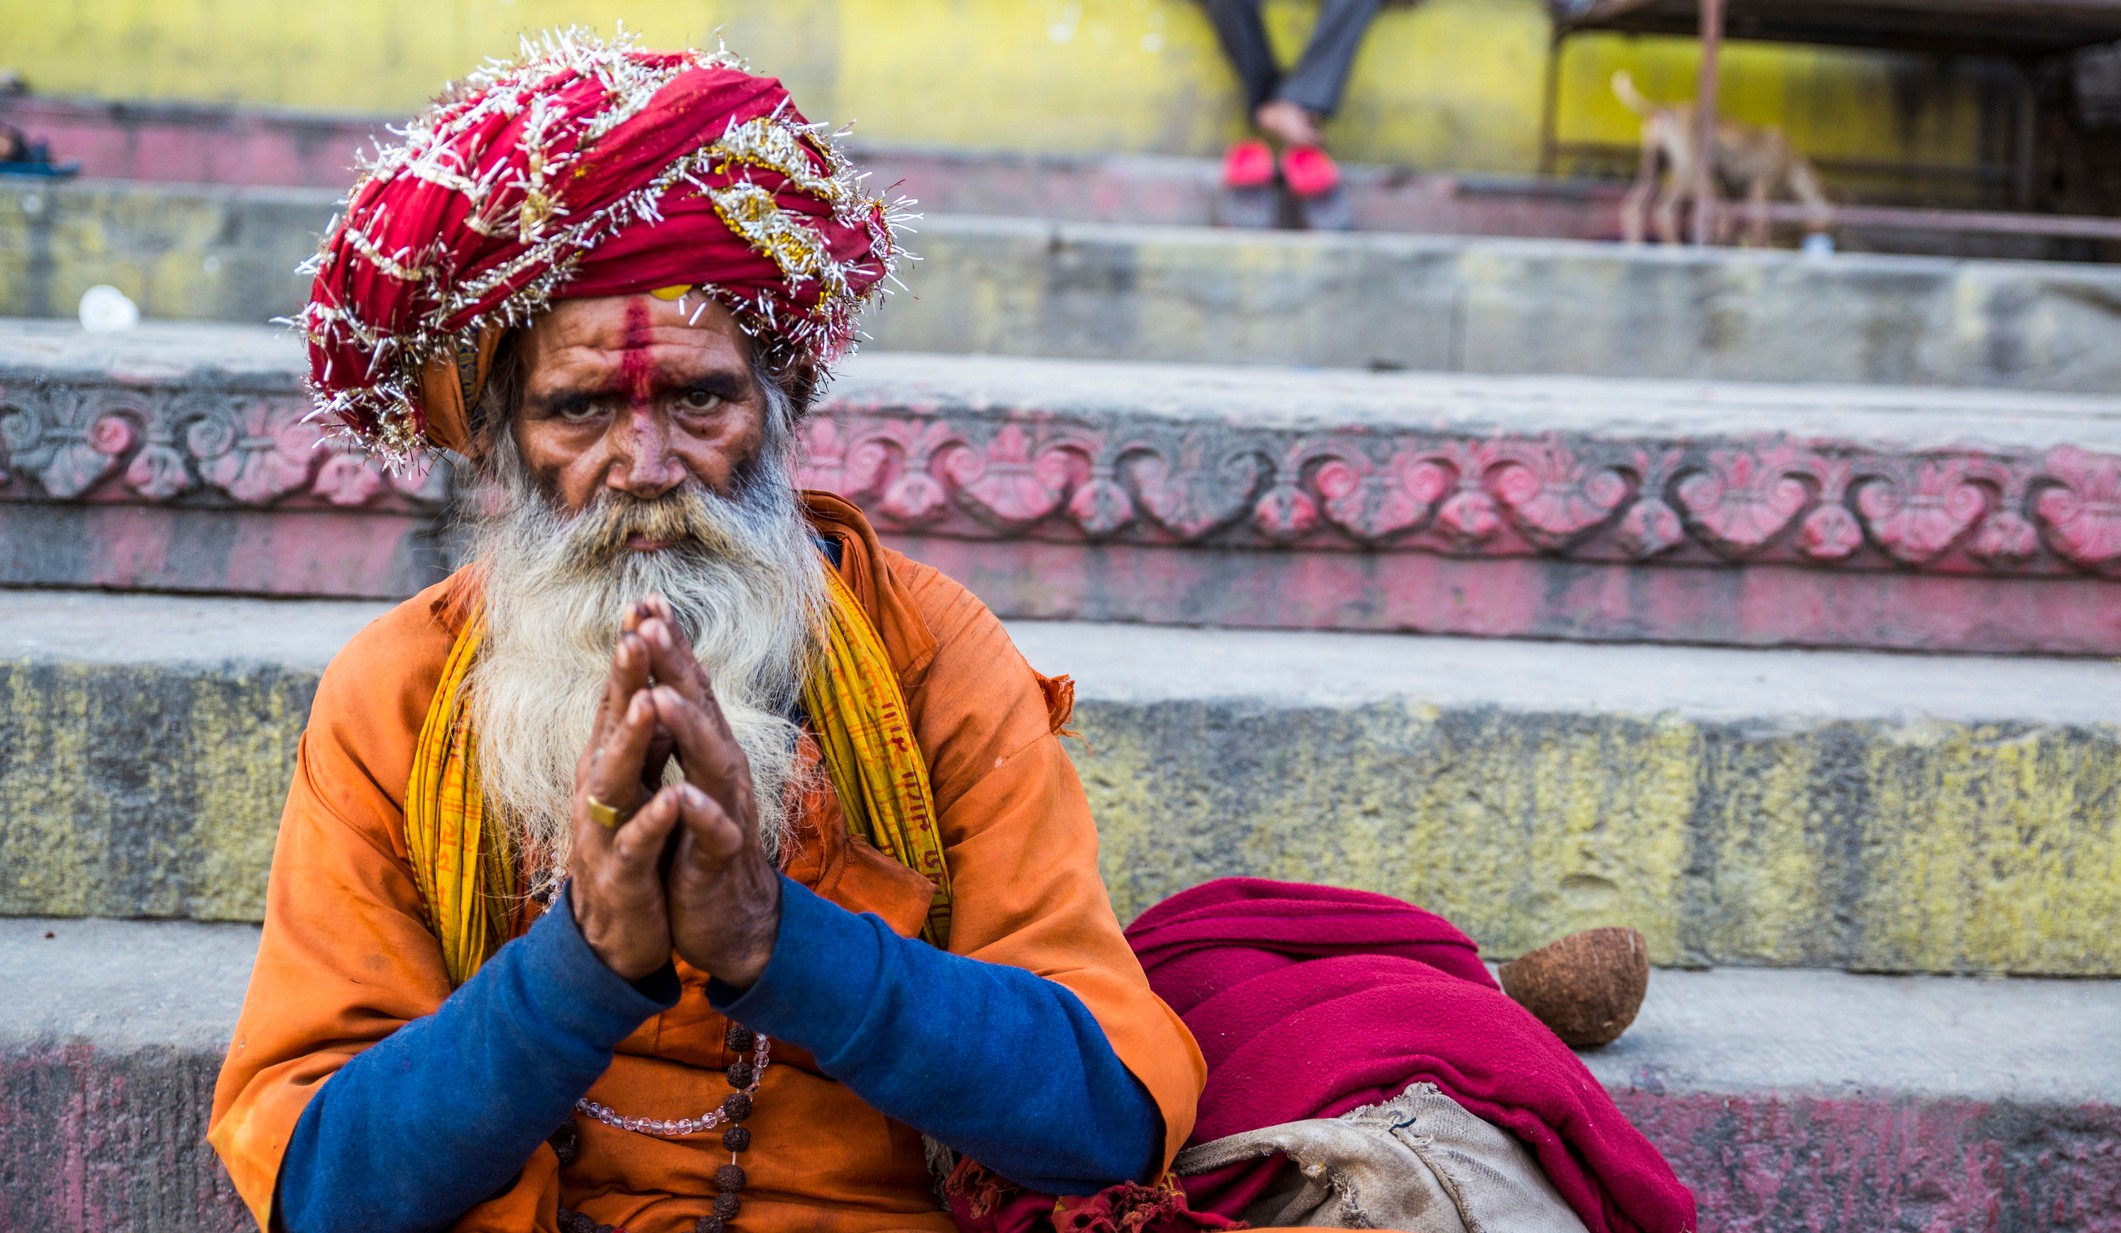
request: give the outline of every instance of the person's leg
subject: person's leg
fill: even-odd
[[[1264,25],[1261,12],[1262,0],[1202,0],[1204,9],[1245,92],[1247,117],[1272,96],[1281,77]]]
[[[1273,89],[1274,98],[1299,105],[1320,117],[1330,116],[1338,109],[1348,76],[1367,29],[1380,8],[1381,0],[1321,0],[1319,16],[1301,60]]]

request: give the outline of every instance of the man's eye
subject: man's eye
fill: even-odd
[[[578,423],[590,421],[602,416],[604,409],[602,404],[594,401],[576,403],[564,406],[558,412],[558,417],[567,422]]]
[[[720,395],[704,389],[696,389],[687,392],[680,398],[680,407],[692,411],[710,411],[715,409],[724,401]]]

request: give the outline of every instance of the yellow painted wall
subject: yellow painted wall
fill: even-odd
[[[855,121],[867,141],[1054,152],[1128,151],[1209,154],[1242,130],[1235,85],[1193,0],[442,0],[0,0],[0,65],[18,68],[40,94],[271,104],[330,112],[404,113],[483,57],[510,51],[519,32],[575,21],[609,31],[619,19],[657,45],[711,40],[718,28],[760,68],[786,78],[813,117]],[[1542,0],[1427,0],[1387,10],[1371,33],[1333,137],[1349,158],[1429,168],[1526,172],[1536,167],[1548,25]],[[1734,115],[1785,124],[1803,147],[1839,157],[1964,165],[1982,154],[1982,99],[1965,75],[1935,77],[1921,62],[1850,52],[1735,45],[1727,58],[1726,101]],[[1684,40],[1593,37],[1573,41],[1563,64],[1560,136],[1565,140],[1630,144],[1637,126],[1605,86],[1613,67],[1628,66],[1653,98],[1682,99],[1693,94],[1693,49]],[[1275,35],[1293,54],[1316,8],[1309,0],[1266,0]]]
[[[2011,79],[1995,65],[1962,62],[1948,67],[1921,56],[1876,54],[1850,50],[1732,42],[1724,48],[1719,108],[1733,118],[1782,127],[1800,149],[1816,159],[1958,167],[1979,163],[1998,169],[2012,158],[2016,99]],[[1587,35],[1570,40],[1563,55],[1559,94],[1565,100],[1556,137],[1563,143],[1627,141],[1635,131],[1634,119],[1609,88],[1613,72],[1624,67],[1652,100],[1689,100],[1695,95],[1699,61],[1695,43],[1686,39]]]

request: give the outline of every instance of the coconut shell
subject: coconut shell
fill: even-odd
[[[1617,1039],[1632,1023],[1645,997],[1650,974],[1646,943],[1639,931],[1624,927],[1604,927],[1573,933],[1501,966],[1499,974],[1504,991],[1573,1048],[1596,1048]]]

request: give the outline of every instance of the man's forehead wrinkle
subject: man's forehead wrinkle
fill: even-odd
[[[542,398],[582,393],[593,394],[622,392],[644,377],[659,387],[686,386],[704,383],[749,385],[750,369],[741,356],[704,353],[697,349],[653,345],[636,350],[571,349],[534,365],[530,385],[531,395]]]
[[[532,328],[534,357],[543,360],[560,360],[588,353],[618,353],[639,348],[672,349],[704,353],[720,353],[734,364],[748,363],[746,342],[727,320],[704,316],[696,324],[677,312],[659,313],[641,298],[626,301],[623,311],[567,311],[565,305],[542,318]]]

